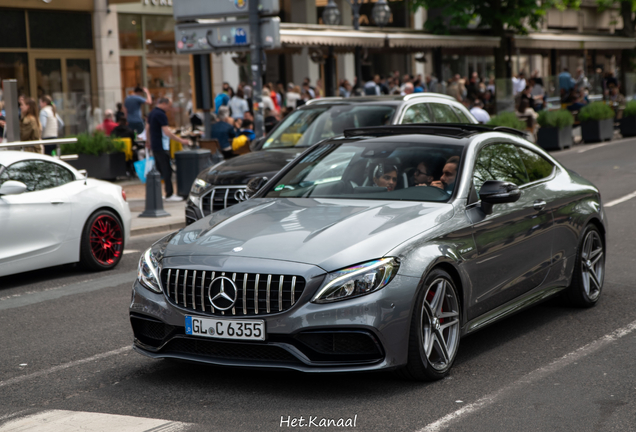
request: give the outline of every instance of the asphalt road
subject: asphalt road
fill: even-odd
[[[109,273],[87,273],[69,266],[0,278],[0,431],[15,430],[8,422],[51,410],[113,414],[178,422],[155,430],[252,431],[289,430],[293,419],[352,419],[360,431],[636,431],[636,297],[633,283],[636,200],[615,201],[636,191],[636,139],[580,147],[555,154],[558,160],[596,183],[602,193],[610,228],[604,291],[598,306],[588,310],[571,309],[555,299],[521,313],[462,340],[458,357],[449,378],[428,385],[399,380],[389,373],[322,375],[212,367],[148,359],[130,350],[132,338],[127,309],[139,254],[161,235],[134,237],[120,266]],[[23,425],[21,430],[43,430],[43,423],[32,420],[31,429]],[[112,430],[106,418],[95,430]]]

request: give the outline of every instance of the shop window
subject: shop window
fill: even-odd
[[[168,16],[149,16],[145,18],[145,27],[146,31],[145,36],[146,49],[148,53],[166,54],[175,52],[175,39],[174,32],[175,22],[173,18]]]
[[[143,87],[142,70],[142,58],[138,56],[122,56],[120,59],[122,88],[123,92],[121,101],[125,100],[126,96],[132,93],[136,87],[140,86]]]
[[[28,14],[29,23],[30,43],[31,48],[83,49],[93,49],[93,39],[91,17],[91,13],[71,12],[43,11],[37,11],[31,10]],[[64,29],[72,29],[72,31],[64,31]]]
[[[62,92],[62,84],[61,59],[36,59],[35,63],[36,67],[37,96],[38,98],[44,95],[49,95],[53,97],[53,99],[58,99]]]
[[[178,127],[189,123],[189,118],[186,111],[187,102],[190,97],[190,91],[189,60],[187,56],[167,55],[149,55],[146,57],[147,65],[147,86],[153,99],[156,100],[161,97],[167,97],[173,101],[173,108],[167,114],[170,125]]]
[[[143,49],[142,36],[142,30],[141,15],[131,14],[118,14],[119,39],[120,49],[137,50]]]
[[[4,23],[11,23],[11,25],[0,25],[0,48],[27,48],[26,27],[24,11],[7,9],[0,9],[0,14]]]
[[[88,130],[88,124],[87,120],[90,115],[92,103],[91,71],[89,59],[66,59],[66,76],[68,92],[66,96],[65,108],[63,117],[66,125],[66,134],[75,135]],[[114,106],[114,101],[110,101]]]
[[[29,87],[29,83],[28,60],[27,53],[0,52],[0,79],[17,79],[18,92],[19,94],[30,95]]]

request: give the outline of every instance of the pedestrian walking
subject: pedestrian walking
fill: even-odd
[[[247,102],[244,98],[243,89],[239,88],[234,96],[230,100],[228,105],[230,109],[232,117],[236,119],[243,119],[245,112],[249,111],[249,107]]]
[[[230,158],[234,156],[232,149],[232,139],[236,136],[233,124],[228,123],[229,115],[229,111],[228,107],[220,107],[218,111],[218,121],[211,126],[210,131],[210,139],[216,139],[219,143],[219,145],[224,158]]]
[[[39,115],[37,105],[34,99],[27,97],[22,97],[20,101],[21,120],[20,127],[20,141],[37,141],[41,139],[41,125],[39,121]],[[26,146],[22,149],[28,152],[39,153],[43,154],[43,148],[42,144],[37,146]]]
[[[39,119],[42,130],[41,136],[43,140],[57,139],[58,135],[58,129],[57,112],[52,102],[52,98],[47,95],[43,95],[39,100],[40,108]],[[54,144],[44,145],[44,153],[50,156],[57,146]]]
[[[151,104],[152,100],[151,96],[147,88],[136,87],[133,94],[126,97],[124,104],[127,114],[128,125],[138,134],[141,134],[145,128],[142,116],[142,110],[141,108],[143,104]]]
[[[152,110],[148,116],[148,122],[146,126],[146,149],[152,149],[156,166],[164,181],[165,189],[165,201],[183,201],[182,197],[173,194],[172,176],[173,172],[170,163],[170,139],[180,142],[186,146],[190,141],[176,136],[170,130],[166,113],[171,108],[171,101],[167,98],[160,98],[157,102],[156,107]]]
[[[294,85],[291,81],[288,85],[288,90],[286,94],[286,107],[294,109],[297,107],[297,102],[301,97],[300,92],[300,88]]]

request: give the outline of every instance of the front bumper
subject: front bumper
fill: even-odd
[[[326,304],[312,304],[310,300],[322,283],[323,275],[307,279],[307,286],[298,302],[289,310],[271,315],[238,317],[232,319],[261,319],[265,321],[267,337],[263,342],[247,342],[185,335],[185,315],[198,315],[173,304],[164,295],[150,292],[136,281],[133,286],[130,316],[134,334],[134,350],[152,358],[173,358],[219,365],[290,369],[308,372],[366,371],[399,367],[407,362],[408,336],[411,318],[411,308],[419,279],[398,275],[386,287],[372,294],[349,300]]]

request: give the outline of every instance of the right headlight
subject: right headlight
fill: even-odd
[[[160,273],[160,265],[158,260],[153,251],[153,246],[145,251],[140,258],[138,269],[138,274],[137,278],[141,285],[153,292],[157,293],[161,293],[162,289],[159,275]]]
[[[395,258],[383,258],[340,270],[329,274],[327,277],[325,286],[319,290],[312,300],[315,303],[327,303],[362,296],[378,290],[387,285],[397,273],[399,266],[399,261]]]

